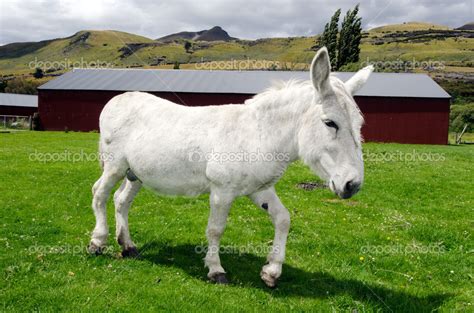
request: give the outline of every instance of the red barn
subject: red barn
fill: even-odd
[[[38,111],[38,96],[34,95],[15,94],[7,93],[0,93],[0,116],[23,116],[27,117],[31,116]]]
[[[240,103],[271,86],[273,81],[294,79],[301,80],[309,79],[309,72],[283,71],[212,71],[178,70],[124,69],[75,69],[39,87],[39,112],[42,125],[47,130],[64,130],[89,131],[98,129],[99,114],[104,106],[112,97],[127,91],[144,91],[183,105],[192,106],[215,105],[233,103]],[[362,131],[366,141],[430,144],[447,144],[449,120],[450,96],[427,75],[406,73],[373,73],[365,86],[355,95],[355,99],[365,117],[366,122]],[[351,77],[353,73],[342,73],[333,73],[344,81]]]

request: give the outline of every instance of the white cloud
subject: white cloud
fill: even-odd
[[[53,0],[49,1],[35,0],[31,1],[4,0],[0,1],[0,44],[21,41],[35,41],[68,36],[80,30],[89,29],[112,29],[130,32],[153,38],[184,30],[201,30],[217,25],[221,26],[235,37],[252,39],[265,37],[310,35],[319,33],[332,14],[339,7],[344,12],[359,2],[364,25],[369,28],[390,23],[400,23],[408,21],[426,21],[456,27],[473,20],[472,9],[474,0],[455,1],[427,0],[335,0],[331,1],[313,0],[277,0],[271,1],[245,0],[207,0],[203,1],[189,0],[162,1],[144,0]]]

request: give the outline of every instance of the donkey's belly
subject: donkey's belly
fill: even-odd
[[[142,182],[144,186],[149,188],[160,194],[175,195],[183,195],[194,196],[209,192],[209,187],[210,183],[206,176],[205,164],[199,164],[188,161],[178,157],[173,158],[168,155],[161,157],[155,154],[154,160],[150,161],[145,161],[140,154],[136,155],[128,159],[130,168],[138,179]]]
[[[196,177],[181,177],[177,176],[170,179],[169,177],[161,176],[156,176],[150,177],[146,175],[142,178],[139,178],[143,183],[144,186],[160,194],[169,195],[197,196],[204,193],[208,193],[210,191],[209,182],[205,179],[200,179]]]

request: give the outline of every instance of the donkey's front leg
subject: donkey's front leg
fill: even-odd
[[[288,210],[283,205],[277,195],[273,186],[266,190],[252,194],[250,197],[255,204],[261,208],[267,211],[271,218],[275,228],[275,232],[272,249],[267,258],[268,264],[263,267],[261,273],[261,278],[267,286],[272,288],[276,286],[277,281],[281,274],[282,270],[282,265],[284,261],[287,237],[290,225],[290,216]]]
[[[210,214],[206,233],[208,241],[208,250],[205,259],[205,265],[209,268],[208,277],[211,281],[222,284],[229,283],[225,275],[225,271],[221,265],[220,261],[219,252],[220,239],[225,229],[228,214],[235,196],[225,191],[217,190],[211,190],[210,199]]]

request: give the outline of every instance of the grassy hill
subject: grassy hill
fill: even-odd
[[[201,63],[208,65],[216,61],[225,61],[213,66],[214,69],[301,69],[307,67],[319,45],[317,36],[308,37],[268,38],[255,40],[195,41],[179,38],[167,43],[124,32],[85,30],[68,37],[33,43],[14,43],[0,47],[0,74],[7,77],[17,75],[28,75],[33,72],[35,67],[42,67],[46,69],[49,76],[57,75],[74,67],[136,67],[171,68],[175,62],[179,62],[182,68],[206,68]],[[458,80],[470,82],[467,94],[472,93],[474,77],[474,61],[472,57],[474,49],[474,31],[454,29],[445,26],[426,23],[411,22],[402,24],[383,26],[364,32],[361,47],[360,63],[344,68],[348,70],[353,70],[368,62],[377,62],[377,71],[407,71],[428,72],[439,81],[447,81],[446,85],[452,86]],[[190,42],[192,46],[185,49],[185,42]]]
[[[362,55],[361,59],[369,58],[376,60],[403,60],[412,61],[414,57],[418,61],[440,61],[449,66],[459,66],[472,67],[474,62],[472,55],[474,44],[474,32],[470,31],[454,30],[444,26],[425,23],[404,23],[406,24],[391,25],[375,28],[365,34],[361,49]]]
[[[371,32],[376,32],[380,33],[389,32],[396,32],[403,31],[401,32],[424,30],[452,30],[447,26],[429,23],[419,22],[408,22],[401,24],[395,24],[387,25],[371,29]]]
[[[282,62],[309,63],[318,44],[317,37],[266,38],[252,41],[246,40],[216,41],[211,42],[187,40],[178,38],[170,42],[163,42],[127,33],[115,31],[98,31],[86,30],[77,33],[70,37],[32,43],[15,43],[0,47],[0,69],[3,74],[25,74],[35,69],[30,67],[34,61],[72,63],[80,61],[93,64],[98,62],[108,66],[125,67],[129,66],[141,67],[181,63],[193,63],[205,61],[238,60],[270,60]],[[425,23],[413,23],[382,26],[365,32],[361,47],[361,61],[388,61],[392,60],[413,61],[441,61],[450,66],[472,68],[472,55],[474,43],[474,31],[454,30],[444,26]],[[186,51],[184,44],[187,41],[192,42],[192,47]]]
[[[163,42],[127,33],[112,31],[81,31],[70,37],[35,43],[15,43],[0,47],[0,70],[2,75],[10,75],[27,74],[33,71],[36,61],[41,61],[40,65],[47,63],[64,64],[68,65],[79,62],[90,64],[102,63],[107,66],[122,67],[143,67],[178,63],[193,63],[205,61],[240,60],[253,59],[308,63],[314,54],[312,48],[315,44],[315,37],[281,38],[275,38],[261,39],[253,41],[241,40],[207,42],[203,41],[191,41],[192,49],[187,52],[184,46],[185,40],[177,39],[171,42]]]
[[[0,70],[3,75],[8,74],[22,74],[29,73],[35,69],[29,67],[39,62],[65,67],[64,65],[70,65],[74,66],[74,63],[82,62],[89,63],[100,61],[105,63],[114,62],[120,58],[120,54],[119,49],[125,45],[131,43],[143,43],[154,42],[151,39],[137,35],[116,31],[99,31],[85,30],[77,33],[69,37],[50,40],[34,43],[16,43],[5,45],[0,47]]]

